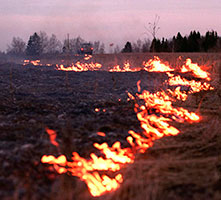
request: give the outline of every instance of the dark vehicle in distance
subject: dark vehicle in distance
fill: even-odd
[[[80,50],[80,54],[85,54],[92,55],[93,51],[93,47],[92,47],[91,43],[83,43],[81,46]]]

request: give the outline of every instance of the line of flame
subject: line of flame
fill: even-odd
[[[87,184],[89,190],[92,196],[100,196],[107,192],[116,190],[120,185],[123,180],[123,176],[119,172],[125,164],[129,164],[133,163],[137,153],[142,153],[152,146],[154,141],[165,136],[174,136],[180,133],[180,130],[169,124],[172,120],[181,123],[185,121],[191,123],[200,121],[200,116],[181,107],[175,108],[171,103],[176,99],[185,101],[189,93],[181,92],[180,86],[177,86],[174,91],[168,90],[169,95],[164,91],[160,91],[155,93],[151,93],[145,90],[140,94],[133,95],[128,92],[128,96],[133,100],[136,100],[134,111],[137,113],[137,117],[143,130],[142,133],[137,133],[131,129],[129,132],[130,136],[127,137],[127,141],[132,146],[129,148],[121,148],[121,145],[119,141],[115,142],[110,148],[107,143],[100,144],[96,143],[93,146],[103,153],[104,157],[99,157],[93,153],[90,154],[90,159],[82,158],[77,152],[73,152],[72,157],[72,161],[67,161],[66,156],[62,155],[57,158],[51,155],[44,155],[41,160],[42,163],[47,163],[53,165],[55,170],[60,174],[67,173],[78,177]],[[189,81],[179,76],[175,76],[168,73],[169,79],[167,83],[171,85],[183,85],[191,87],[194,92],[198,92],[204,90],[212,89],[208,83],[203,83],[195,81]],[[100,175],[97,171],[111,171],[117,173],[116,177],[111,178],[106,175]],[[167,72],[170,71],[174,71],[170,67],[163,63],[163,71]],[[202,75],[202,78],[210,81],[208,72],[206,77]],[[161,66],[160,60],[157,60],[157,69]],[[139,92],[140,90],[140,80],[137,84]],[[145,102],[140,105],[138,104],[141,102]],[[52,143],[56,144],[53,139]]]

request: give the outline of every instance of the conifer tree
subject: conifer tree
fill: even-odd
[[[29,56],[40,56],[42,52],[42,49],[41,40],[38,34],[36,32],[31,36],[30,36],[26,50],[26,54]]]

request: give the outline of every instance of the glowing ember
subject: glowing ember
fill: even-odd
[[[141,90],[141,86],[140,85],[141,81],[139,80],[137,83],[138,92],[142,91]]]
[[[101,110],[99,108],[95,108],[95,112],[99,112]]]
[[[55,131],[51,129],[46,128],[46,132],[48,133],[50,140],[52,144],[58,147],[60,145],[55,141],[57,136],[57,135]]]
[[[174,136],[180,133],[180,130],[179,130],[169,123],[175,121],[180,123],[187,122],[191,123],[200,121],[200,116],[181,107],[174,107],[172,103],[177,99],[184,101],[187,99],[189,93],[197,92],[204,90],[212,89],[209,83],[203,83],[192,80],[190,81],[179,76],[175,76],[169,72],[174,70],[168,65],[162,63],[158,57],[155,58],[148,61],[145,65],[145,70],[150,71],[154,71],[167,72],[169,79],[165,82],[172,86],[176,86],[175,90],[160,91],[153,93],[145,90],[141,93],[140,81],[137,82],[137,86],[139,94],[133,95],[128,93],[129,98],[132,100],[136,100],[134,109],[143,131],[139,134],[132,130],[129,131],[130,136],[127,137],[127,142],[132,146],[127,148],[121,148],[121,144],[117,140],[110,148],[106,142],[101,144],[95,143],[94,147],[100,151],[103,155],[101,158],[94,153],[90,153],[90,158],[86,159],[82,157],[76,152],[72,152],[72,161],[67,161],[66,156],[65,155],[61,155],[57,158],[51,155],[42,157],[41,162],[53,165],[54,169],[60,174],[65,173],[78,177],[87,184],[89,190],[92,196],[100,196],[107,192],[113,191],[120,187],[120,184],[123,180],[123,176],[119,171],[127,164],[133,163],[137,153],[143,153],[153,145],[154,141],[166,136]],[[75,63],[77,64],[65,69],[63,65],[57,66],[58,70],[75,71],[85,71],[99,69],[100,67],[88,64]],[[190,68],[182,69],[183,74],[187,70],[191,71],[196,76],[210,81],[209,74],[201,70],[201,71],[195,67],[196,71],[193,70],[192,65],[188,60],[185,65]],[[56,132],[50,129],[46,129],[52,144],[58,147],[59,146],[56,141]],[[129,71],[131,70],[129,65],[125,65],[122,70],[118,65],[109,71],[121,72]],[[115,177],[112,178],[104,174],[108,171],[118,173]],[[181,92],[181,86],[187,86],[192,89],[188,92]],[[96,132],[100,136],[104,137],[107,135],[102,132]],[[99,112],[100,108],[95,108],[95,112]],[[99,171],[100,171],[105,175],[100,175]],[[103,109],[103,113],[107,110]]]
[[[144,70],[151,72],[165,72],[174,71],[174,69],[170,67],[167,63],[162,63],[162,62],[159,57],[155,56],[154,59],[150,59],[148,62],[144,62],[143,64],[144,66]]]
[[[103,132],[97,132],[98,135],[104,137],[107,135]]]
[[[92,55],[85,55],[84,60],[88,60],[92,58]]]

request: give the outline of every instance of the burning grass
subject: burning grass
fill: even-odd
[[[69,75],[69,83],[74,89],[67,88],[65,84],[60,84],[65,80],[62,72],[47,69],[43,71],[37,69],[30,77],[31,70],[25,75],[28,87],[18,89],[19,81],[19,74],[13,74],[15,89],[14,96],[15,100],[8,104],[9,109],[5,109],[2,122],[9,124],[2,125],[1,130],[5,136],[5,141],[9,140],[6,133],[13,133],[16,138],[16,144],[19,140],[21,144],[13,153],[17,154],[18,160],[13,156],[5,160],[1,157],[4,164],[2,180],[12,186],[4,189],[6,193],[1,197],[10,196],[15,199],[92,199],[85,184],[78,179],[65,174],[59,175],[50,166],[46,167],[40,163],[39,158],[46,152],[57,157],[63,153],[70,162],[71,153],[76,151],[84,158],[88,159],[91,153],[96,153],[97,157],[102,154],[97,150],[105,146],[95,145],[97,149],[93,147],[93,143],[102,144],[108,140],[108,146],[112,146],[117,141],[121,141],[123,149],[130,147],[126,140],[128,136],[128,130],[132,130],[137,133],[141,133],[140,123],[133,112],[134,106],[140,113],[141,121],[150,120],[145,118],[151,113],[146,113],[145,109],[135,106],[139,102],[127,101],[126,89],[132,94],[133,98],[148,99],[147,107],[154,103],[158,103],[151,112],[155,112],[163,106],[159,103],[163,95],[166,101],[171,98],[162,93],[155,96],[148,93],[136,95],[137,80],[142,80],[138,85],[140,92],[144,89],[156,92],[156,88],[168,88],[163,84],[168,78],[162,74],[156,73],[141,72],[122,74],[103,72],[91,72],[85,72],[77,75],[73,73]],[[220,95],[219,76],[212,74],[212,82],[213,90],[196,93],[190,87],[185,93],[189,95],[186,101],[179,100],[173,103],[174,109],[181,107],[191,112],[195,112],[202,117],[199,123],[190,124],[180,119],[185,118],[177,112],[175,117],[179,121],[169,121],[169,127],[173,126],[181,132],[177,136],[161,138],[159,134],[154,141],[154,145],[146,150],[146,146],[140,146],[147,151],[133,158],[133,163],[121,168],[120,172],[123,176],[124,182],[121,181],[121,177],[116,173],[101,171],[100,175],[106,175],[112,178],[116,177],[116,181],[122,182],[118,190],[93,199],[197,199],[220,199],[219,189],[220,185],[220,138],[219,134],[220,122]],[[12,160],[15,165],[24,164],[24,169],[9,167],[10,176],[5,174],[4,170],[8,164],[13,167]],[[45,134],[45,126],[55,129],[58,134],[57,139],[52,129],[47,129],[49,137]],[[19,113],[10,117],[10,109]],[[153,89],[154,81],[158,77],[158,85]],[[40,84],[32,85],[38,76]],[[48,92],[56,81],[54,91]],[[2,151],[9,155],[6,145]],[[151,124],[156,128],[160,128],[155,123],[157,119]],[[168,108],[163,112],[164,118],[168,113]],[[30,114],[38,113],[37,118]],[[14,120],[18,123],[12,128]],[[20,127],[16,134],[15,127]],[[40,110],[32,110],[39,106]],[[50,138],[54,145],[49,144]],[[136,142],[129,139],[131,144]],[[109,90],[113,94],[108,96]],[[51,76],[42,76],[46,73]],[[33,101],[37,96],[37,102]],[[62,127],[70,127],[62,130]],[[6,115],[8,120],[3,119]],[[4,91],[2,97],[6,96]],[[196,77],[195,81],[200,81]],[[41,83],[42,87],[38,88]],[[4,108],[3,103],[0,105]],[[95,80],[96,84],[92,84]],[[114,86],[113,75],[115,82]]]

